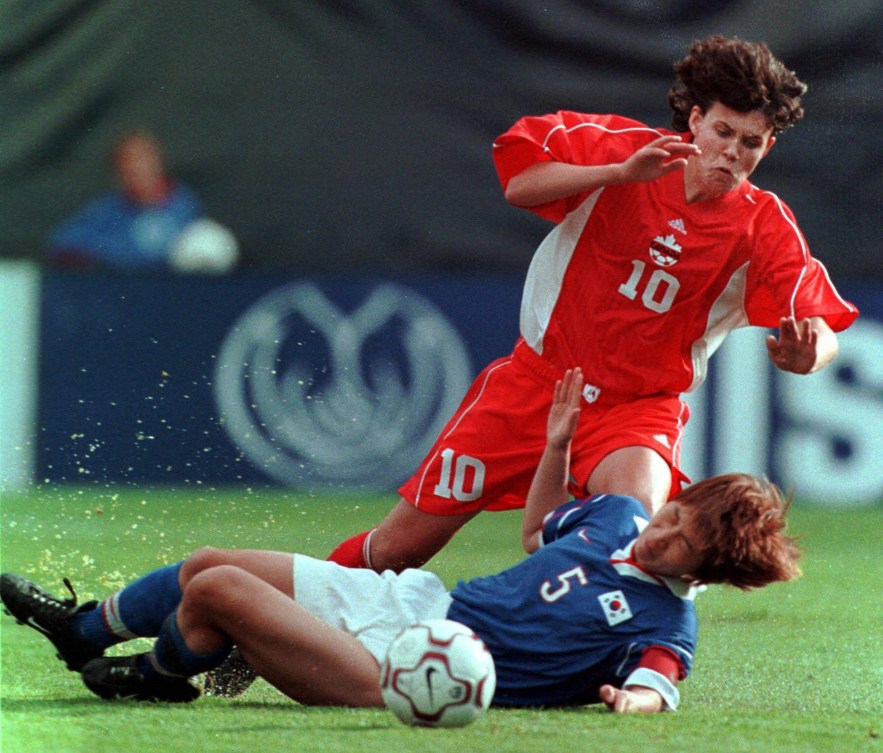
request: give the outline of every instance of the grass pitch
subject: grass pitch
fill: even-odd
[[[617,717],[597,707],[560,711],[491,711],[463,730],[407,729],[386,711],[302,707],[288,700],[261,680],[239,699],[202,698],[189,706],[104,702],[88,693],[76,674],[66,671],[43,638],[4,615],[0,623],[0,733],[4,753],[135,751],[142,753],[293,751],[391,753],[592,750],[659,752],[883,753],[883,562],[880,548],[883,507],[854,510],[830,510],[794,505],[790,531],[804,535],[803,579],[747,594],[715,586],[699,598],[700,639],[692,676],[682,685],[682,706],[677,714]],[[46,487],[25,495],[3,495],[1,569],[23,573],[63,596],[62,577],[70,576],[82,601],[106,595],[144,571],[177,560],[201,545],[272,548],[324,557],[339,540],[376,522],[392,504],[392,497],[321,497],[281,491]],[[492,572],[520,559],[518,512],[479,515],[429,566],[453,586],[457,578]]]

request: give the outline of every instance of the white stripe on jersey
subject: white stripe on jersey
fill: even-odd
[[[840,302],[852,312],[857,312],[857,307],[842,298],[830,278],[827,268],[822,262],[815,258],[815,262],[817,263],[825,277],[831,290]]]
[[[804,261],[804,263],[793,290],[790,298],[789,305],[790,315],[796,318],[795,311],[795,302],[798,290],[807,270],[808,265],[809,253],[802,235],[794,222],[784,210],[782,203],[777,195],[769,191],[765,191],[766,194],[772,197],[781,215],[786,222],[792,229],[798,241]]]
[[[462,411],[455,422],[443,438],[447,438],[457,427],[466,415],[480,400],[486,388],[488,382],[492,374],[497,370],[511,364],[511,358],[489,370],[485,377],[477,395],[470,405]],[[436,451],[431,460],[426,464],[418,486],[417,494],[414,503],[414,507],[419,509],[419,504],[425,476],[433,465],[438,455],[438,451]]]
[[[534,255],[527,273],[523,291],[520,315],[520,331],[528,345],[538,354],[543,354],[543,337],[560,294],[564,278],[575,249],[603,189],[602,187],[591,194],[544,238]]]
[[[687,404],[682,401],[680,411],[677,422],[677,436],[672,451],[672,459],[675,467],[680,467],[681,446],[684,438],[686,423],[684,416],[688,409]]]
[[[691,345],[691,357],[693,368],[693,379],[686,392],[695,390],[706,379],[708,359],[717,350],[731,330],[748,325],[748,319],[744,304],[747,284],[747,273],[750,262],[746,262],[734,272],[721,293],[710,308],[704,334]]]
[[[542,147],[545,152],[549,152],[548,143],[553,135],[557,131],[562,130],[566,133],[570,133],[581,128],[588,127],[595,128],[609,134],[618,134],[632,132],[636,131],[652,133],[660,137],[665,134],[657,130],[646,126],[642,127],[632,127],[617,129],[611,129],[597,123],[587,122],[583,122],[570,127],[566,127],[562,124],[554,126],[547,134],[545,139],[543,140]]]
[[[782,217],[792,229],[798,241],[804,261],[804,265],[796,283],[790,299],[790,314],[796,318],[795,307],[795,302],[798,290],[808,269],[810,254],[803,237],[797,225],[789,216],[785,210],[782,202],[776,194],[770,191],[761,191],[773,199]],[[840,302],[851,311],[856,311],[856,307],[843,299],[832,282],[824,264],[817,259],[813,259],[821,269],[831,290]]]

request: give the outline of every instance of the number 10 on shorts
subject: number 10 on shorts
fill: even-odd
[[[452,448],[444,448],[441,453],[442,464],[439,481],[434,490],[435,495],[447,499],[453,498],[458,501],[464,502],[478,499],[482,496],[485,474],[485,466],[483,462],[476,458],[466,455],[457,455]]]

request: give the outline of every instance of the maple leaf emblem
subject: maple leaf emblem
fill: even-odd
[[[651,243],[649,251],[651,258],[657,265],[665,267],[672,266],[679,261],[682,248],[677,242],[674,235],[670,234],[665,236],[656,236]]]

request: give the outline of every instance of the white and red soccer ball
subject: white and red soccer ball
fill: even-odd
[[[404,724],[433,727],[460,727],[471,723],[487,709],[494,695],[496,677],[493,659],[482,640],[469,628],[453,620],[439,619],[425,621],[408,627],[392,642],[381,669],[381,693],[387,706]]]

